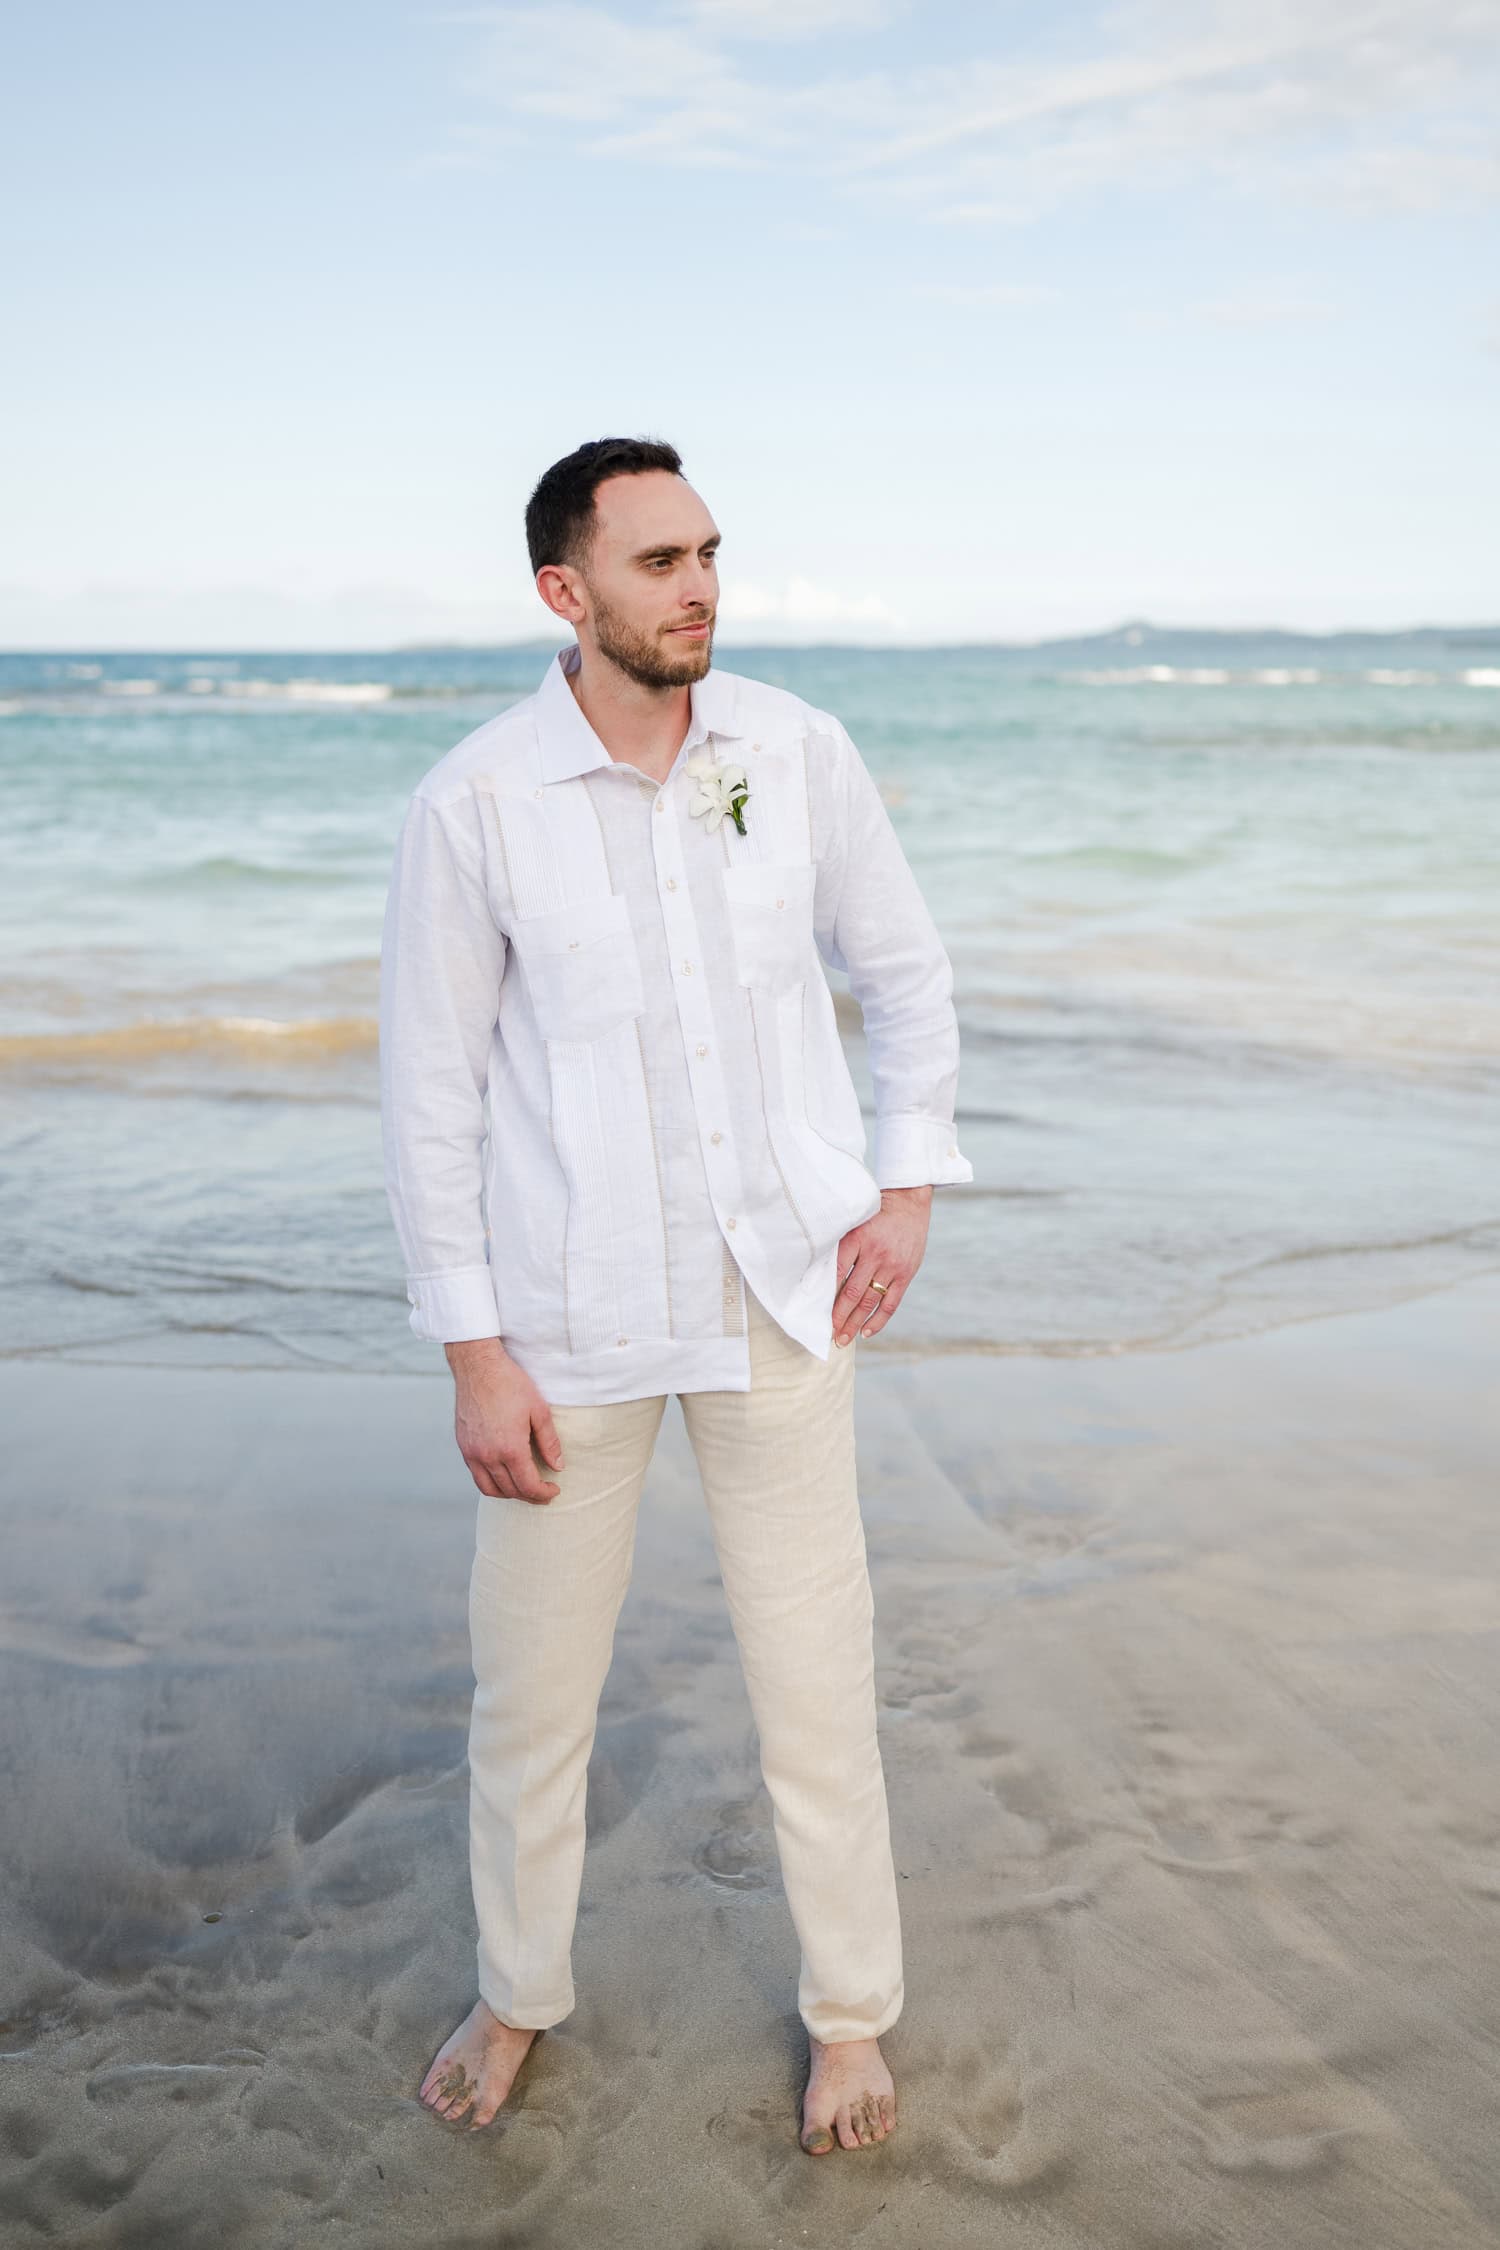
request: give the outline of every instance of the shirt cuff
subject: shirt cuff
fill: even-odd
[[[874,1178],[881,1189],[932,1184],[965,1184],[974,1180],[973,1165],[960,1154],[953,1123],[921,1115],[900,1115],[876,1119],[874,1139]]]
[[[501,1330],[490,1268],[488,1264],[440,1273],[408,1277],[407,1296],[413,1308],[409,1323],[414,1334],[426,1340],[445,1343],[500,1336]]]

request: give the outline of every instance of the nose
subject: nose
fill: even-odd
[[[682,589],[684,602],[712,607],[716,596],[716,575],[713,563],[705,565],[700,558],[694,557]]]

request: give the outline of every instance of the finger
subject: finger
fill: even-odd
[[[560,1488],[557,1484],[543,1484],[529,1460],[523,1462],[520,1456],[506,1457],[505,1467],[515,1489],[515,1497],[536,1504],[543,1504],[555,1497]]]
[[[878,1304],[878,1296],[870,1291],[867,1286],[849,1295],[839,1299],[835,1309],[835,1322],[840,1328],[853,1329]]]
[[[858,1267],[835,1299],[833,1309],[833,1325],[835,1334],[845,1341],[859,1323],[863,1302],[869,1297],[868,1282],[873,1275],[873,1266],[866,1261],[862,1274]]]
[[[483,1466],[494,1483],[499,1497],[509,1499],[520,1498],[513,1460],[509,1455],[490,1455]]]
[[[877,1273],[872,1252],[861,1249],[841,1276],[840,1296],[852,1298],[858,1296],[868,1284],[869,1279]]]
[[[497,1498],[506,1496],[498,1490],[494,1479],[486,1467],[480,1462],[469,1462],[474,1483],[482,1494]]]
[[[886,1292],[876,1294],[877,1309],[861,1329],[862,1334],[876,1334],[885,1326],[891,1315],[901,1302],[904,1294],[904,1285],[894,1281]]]
[[[561,1442],[550,1413],[544,1412],[534,1420],[535,1442],[544,1462],[553,1469],[561,1469],[564,1465]]]

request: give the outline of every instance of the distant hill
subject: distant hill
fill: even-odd
[[[1500,649],[1500,624],[1452,626],[1435,625],[1399,630],[1349,628],[1330,632],[1310,632],[1292,628],[1178,627],[1135,618],[1098,633],[1021,641],[1001,639],[955,643],[783,642],[773,639],[723,638],[723,627],[718,646],[724,651],[837,649],[872,655],[924,647],[968,648],[1077,661],[1115,659],[1127,653],[1134,661],[1212,659],[1230,660],[1273,649],[1315,651],[1324,659],[1346,653],[1353,659],[1375,648],[1388,654],[1403,648],[1415,658],[1426,652],[1474,650],[1493,653]],[[559,645],[556,641],[528,639],[503,642],[426,641],[396,644],[390,654],[490,653],[551,655]]]

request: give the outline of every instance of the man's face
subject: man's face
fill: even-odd
[[[717,553],[720,535],[701,499],[682,478],[661,470],[609,478],[595,492],[596,528],[592,548],[580,575],[589,615],[581,631],[591,631],[600,652],[642,685],[670,688],[702,679],[710,669],[718,598]]]

